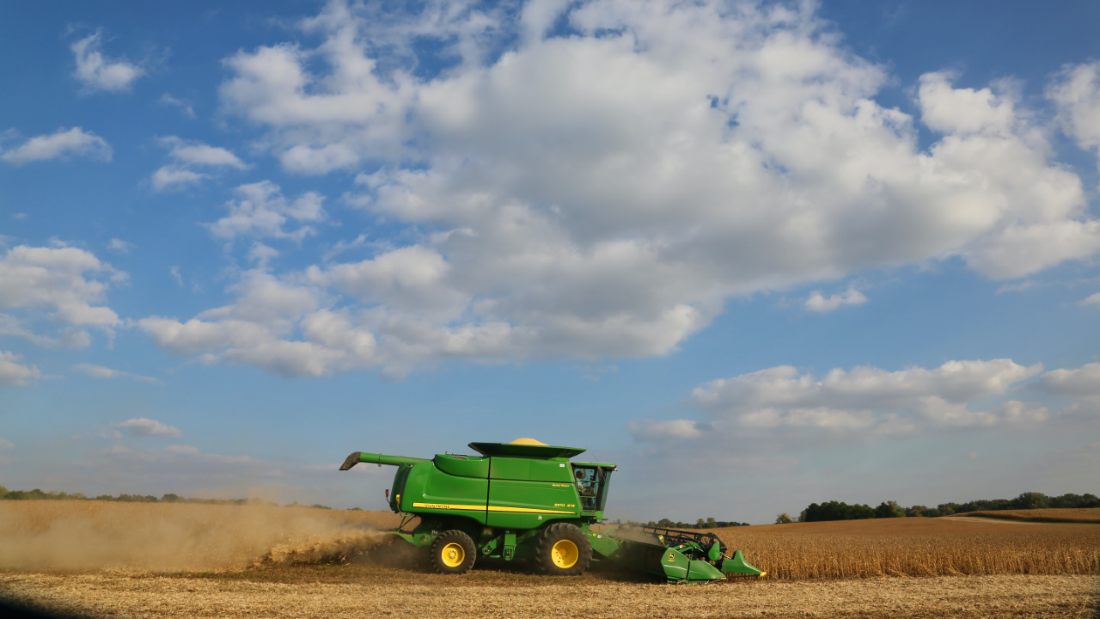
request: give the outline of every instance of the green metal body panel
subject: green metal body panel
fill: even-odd
[[[574,466],[600,472],[604,490],[613,464],[571,464],[566,456],[581,453],[583,449],[555,446],[472,443],[478,450],[491,455],[471,456],[439,453],[432,460],[367,452],[356,452],[350,455],[342,468],[349,468],[358,462],[398,466],[390,496],[390,507],[395,512],[465,519],[479,525],[519,530],[536,529],[549,522],[563,520],[585,523],[597,522],[603,518],[602,502],[607,492],[587,497],[588,510],[582,503],[574,473]]]
[[[389,500],[391,510],[420,517],[420,522],[413,531],[396,530],[392,533],[418,548],[428,548],[439,533],[452,529],[464,530],[474,540],[480,556],[509,560],[533,558],[542,527],[552,522],[568,522],[580,528],[592,546],[594,557],[640,563],[671,581],[703,581],[724,578],[725,573],[763,574],[745,561],[739,550],[727,559],[719,542],[703,544],[687,532],[669,532],[682,535],[675,546],[659,535],[650,543],[624,539],[589,528],[602,520],[611,473],[617,465],[599,462],[570,462],[570,458],[585,451],[578,448],[532,444],[502,443],[469,443],[480,455],[439,454],[430,459],[353,451],[340,468],[344,471],[359,463],[397,466]]]
[[[721,571],[726,574],[734,574],[750,576],[763,577],[767,573],[748,563],[745,559],[741,550],[736,550],[731,558],[724,559],[721,564]]]

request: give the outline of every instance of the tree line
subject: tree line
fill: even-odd
[[[822,503],[812,503],[799,514],[797,521],[804,522],[880,518],[913,517],[935,517],[975,511],[1054,508],[1075,508],[1100,507],[1100,498],[1092,494],[1077,494],[1069,493],[1058,496],[1050,496],[1037,492],[1025,492],[1012,499],[975,500],[963,503],[948,502],[932,507],[917,505],[904,507],[893,501],[885,501],[874,507],[864,504],[850,504],[835,500]],[[795,521],[785,512],[776,518],[776,523],[781,524]]]
[[[655,521],[646,522],[646,526],[676,529],[703,529],[720,528],[738,526],[749,526],[749,522],[727,521],[717,520],[712,516],[707,518],[699,518],[694,523],[675,521],[665,518]]]
[[[194,498],[181,496],[174,493],[167,493],[160,496],[150,495],[127,494],[88,496],[82,493],[71,493],[56,491],[46,491],[36,488],[29,490],[10,490],[0,485],[0,500],[88,500],[122,502],[157,503],[185,503],[239,505],[259,505],[278,506],[276,502],[259,499],[228,499]],[[308,507],[332,509],[326,505],[313,504]],[[297,506],[302,505],[294,501],[286,506]]]

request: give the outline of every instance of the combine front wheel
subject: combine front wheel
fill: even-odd
[[[548,526],[543,530],[536,552],[536,563],[543,572],[552,575],[579,575],[584,573],[591,563],[592,553],[591,545],[584,533],[575,525],[568,523],[556,523]]]
[[[461,530],[448,530],[439,534],[430,546],[429,553],[429,564],[434,571],[445,574],[461,574],[467,572],[473,567],[476,557],[476,548],[471,537]]]

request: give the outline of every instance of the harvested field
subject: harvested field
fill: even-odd
[[[970,512],[956,515],[956,517],[974,517],[1027,522],[1056,523],[1079,523],[1100,524],[1100,508],[1050,508],[1046,509],[1012,510],[998,510]]]
[[[880,617],[1002,616],[1097,617],[1100,587],[1100,525],[1022,523],[964,518],[874,520],[727,528],[716,530],[730,545],[744,549],[749,560],[769,572],[768,579],[744,579],[704,586],[658,584],[637,575],[604,566],[576,579],[535,576],[522,565],[485,562],[461,578],[428,574],[414,567],[407,545],[385,546],[375,528],[396,525],[395,515],[368,512],[251,506],[36,501],[0,505],[0,597],[87,616],[211,617],[216,616],[425,616],[559,616],[612,617],[625,616],[722,617],[730,615]]]
[[[748,581],[702,586],[625,583],[590,575],[578,578],[553,578],[481,569],[462,577],[445,577],[411,571],[352,566],[342,569],[305,566],[252,573],[243,578],[158,576],[144,577],[102,574],[68,576],[48,575],[0,575],[0,590],[54,609],[91,616],[140,617],[563,617],[674,617],[709,618],[739,616],[776,617],[1068,617],[1093,618],[1099,579],[1083,576],[999,576],[867,579],[830,582]]]

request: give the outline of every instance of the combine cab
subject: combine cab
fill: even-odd
[[[758,576],[765,574],[744,561],[739,550],[730,555],[715,534],[649,528],[622,535],[590,528],[602,520],[610,476],[617,466],[611,463],[570,461],[584,449],[547,445],[533,439],[518,439],[510,443],[469,443],[479,456],[440,454],[428,459],[363,452],[351,453],[340,468],[346,470],[361,462],[398,467],[388,498],[392,510],[407,516],[393,533],[415,547],[427,549],[429,566],[439,573],[461,574],[472,568],[478,557],[531,561],[544,573],[558,575],[580,575],[596,560],[612,560],[664,576],[669,582],[719,580],[731,573]],[[420,522],[409,531],[404,527],[416,516]]]

